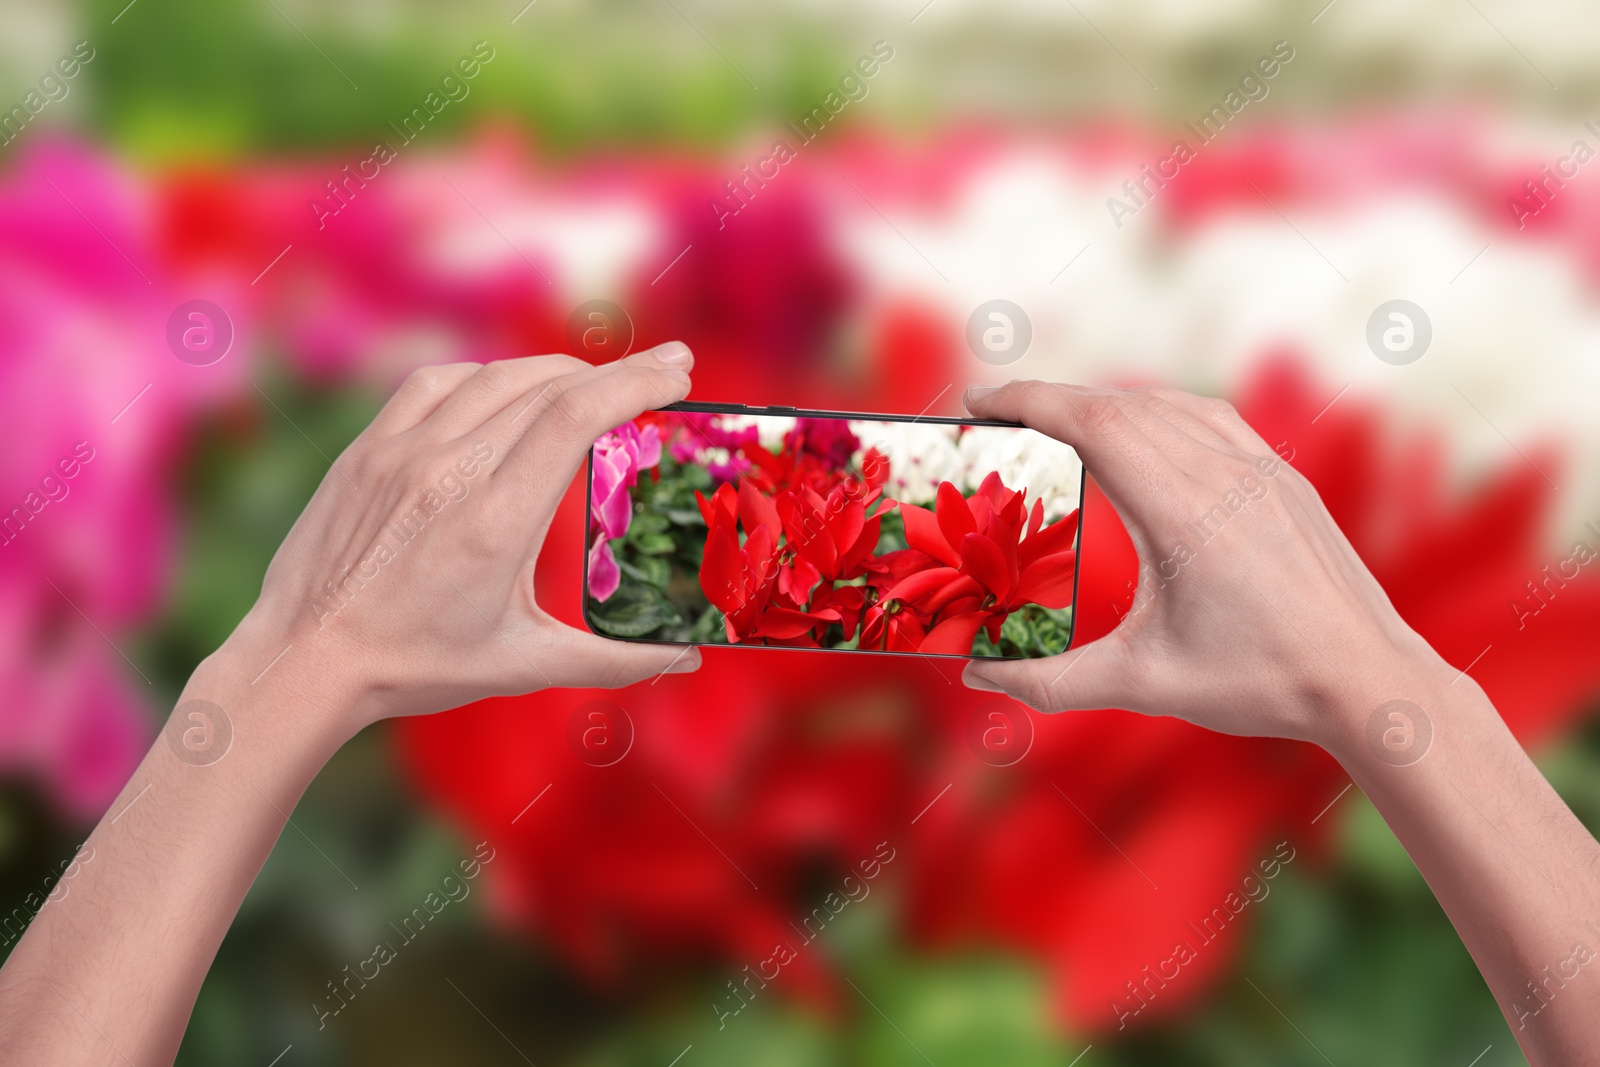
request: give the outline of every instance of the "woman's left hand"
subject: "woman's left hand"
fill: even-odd
[[[667,671],[693,671],[700,663],[699,651],[611,641],[560,623],[539,607],[534,596],[534,567],[553,515],[596,438],[645,411],[684,399],[693,357],[683,344],[674,342],[598,367],[561,354],[484,364],[462,363],[416,370],[334,464],[268,567],[260,599],[218,656],[265,666],[281,653],[274,671],[336,687],[345,699],[318,705],[339,707],[346,722],[307,724],[347,736],[381,717],[438,711],[492,695],[523,693],[549,687],[621,686]]]

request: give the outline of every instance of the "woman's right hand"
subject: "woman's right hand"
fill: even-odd
[[[1401,618],[1326,510],[1314,488],[1270,448],[1227,403],[1167,388],[1105,389],[1020,380],[998,388],[973,387],[966,396],[973,416],[1021,422],[1074,447],[1126,526],[1141,561],[1134,606],[1109,635],[1051,658],[1020,661],[974,661],[964,671],[968,686],[1001,690],[1043,711],[1113,707],[1183,718],[1222,733],[1300,738],[1329,746],[1365,728],[1365,713],[1394,698],[1416,699],[1415,688],[1455,674]]]

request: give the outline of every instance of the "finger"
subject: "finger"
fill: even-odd
[[[1258,456],[1270,450],[1264,440],[1238,413],[1232,404],[1222,399],[1200,396],[1180,390],[1152,388],[1150,392],[1160,395],[1174,407],[1208,428],[1233,447]]]
[[[1049,658],[1023,660],[975,660],[968,663],[963,673],[963,682],[972,689],[1002,692],[1043,712],[1127,707],[1134,702],[1131,682],[1136,676],[1122,640],[1115,632],[1086,645]]]
[[[675,341],[630,355],[621,360],[595,367],[585,364],[573,373],[552,378],[530,390],[483,425],[480,435],[493,446],[502,463],[516,442],[544,415],[551,400],[551,394],[568,390],[583,382],[601,379],[615,372],[618,367],[643,367],[686,376],[693,365],[693,357],[687,346]],[[609,426],[597,433],[596,437],[616,426]]]
[[[1122,404],[1108,395],[1089,395],[1072,387],[1034,381],[1014,381],[1001,387],[971,386],[965,398],[967,408],[974,416],[1021,423],[1072,446],[1119,511],[1162,493],[1175,482],[1175,466],[1129,416]]]
[[[589,368],[589,364],[571,356],[558,354],[527,357],[487,363],[460,385],[428,419],[428,429],[447,439],[454,439],[468,434],[531,390],[554,378]]]
[[[561,687],[586,687],[617,688],[673,674],[689,673],[698,670],[702,662],[700,650],[692,645],[655,644],[608,639],[569,627],[562,627],[555,637],[551,656],[541,667],[541,676],[530,680],[531,685],[550,684]]]
[[[1184,401],[1190,399],[1197,400],[1201,399],[1172,387],[1153,385],[1132,387],[1127,392],[1134,396],[1145,398],[1144,403],[1152,413],[1172,423],[1203,444],[1215,450],[1231,453],[1237,448],[1220,433],[1218,427],[1197,416]]]
[[[1085,398],[1106,396],[1119,405],[1132,423],[1171,460],[1181,467],[1186,467],[1197,457],[1204,457],[1206,453],[1233,455],[1233,451],[1215,433],[1181,412],[1164,399],[1142,390],[1064,386],[1063,391]]]
[[[421,367],[410,374],[374,419],[368,431],[375,435],[390,436],[405,432],[423,421],[438,409],[461,384],[482,368],[482,364],[471,362]]]
[[[684,399],[690,388],[689,377],[672,364],[664,365],[650,353],[641,353],[585,373],[570,375],[552,382],[530,410],[528,428],[510,446],[492,478],[517,496],[516,510],[525,514],[546,517],[552,513],[597,438],[647,411]]]

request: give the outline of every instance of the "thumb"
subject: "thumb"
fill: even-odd
[[[1126,707],[1131,697],[1131,674],[1122,643],[1113,634],[1086,645],[1048,658],[1021,660],[976,660],[968,663],[963,673],[963,682],[971,689],[1002,692],[1042,712]]]
[[[700,648],[690,645],[670,645],[612,640],[565,626],[557,635],[551,655],[542,665],[540,682],[560,687],[586,687],[618,688],[665,675],[693,672],[701,666]]]

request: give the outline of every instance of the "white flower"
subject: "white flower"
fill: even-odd
[[[862,444],[853,459],[858,470],[867,449],[875,448],[889,459],[889,478],[886,484],[886,495],[906,503],[924,505],[933,503],[939,484],[947,480],[960,484],[964,462],[955,440],[958,430],[957,426],[935,423],[907,422],[853,421],[849,425]]]
[[[926,506],[934,504],[939,484],[948,480],[968,496],[978,489],[989,473],[997,473],[1008,488],[1024,491],[1028,508],[1042,500],[1046,521],[1055,521],[1079,506],[1082,464],[1072,448],[1033,430],[996,427],[959,427],[945,424],[853,421],[850,427],[862,443],[853,460],[859,470],[865,451],[874,447],[889,457],[890,473],[886,486],[887,494],[905,503]]]
[[[969,427],[959,437],[958,447],[963,463],[961,478],[955,482],[967,493],[977,490],[990,473],[998,473],[1006,488],[1024,491],[1028,509],[1037,500],[1042,501],[1046,521],[1055,521],[1078,507],[1082,465],[1075,451],[1067,445],[1030,429],[1017,430],[998,427]]]

